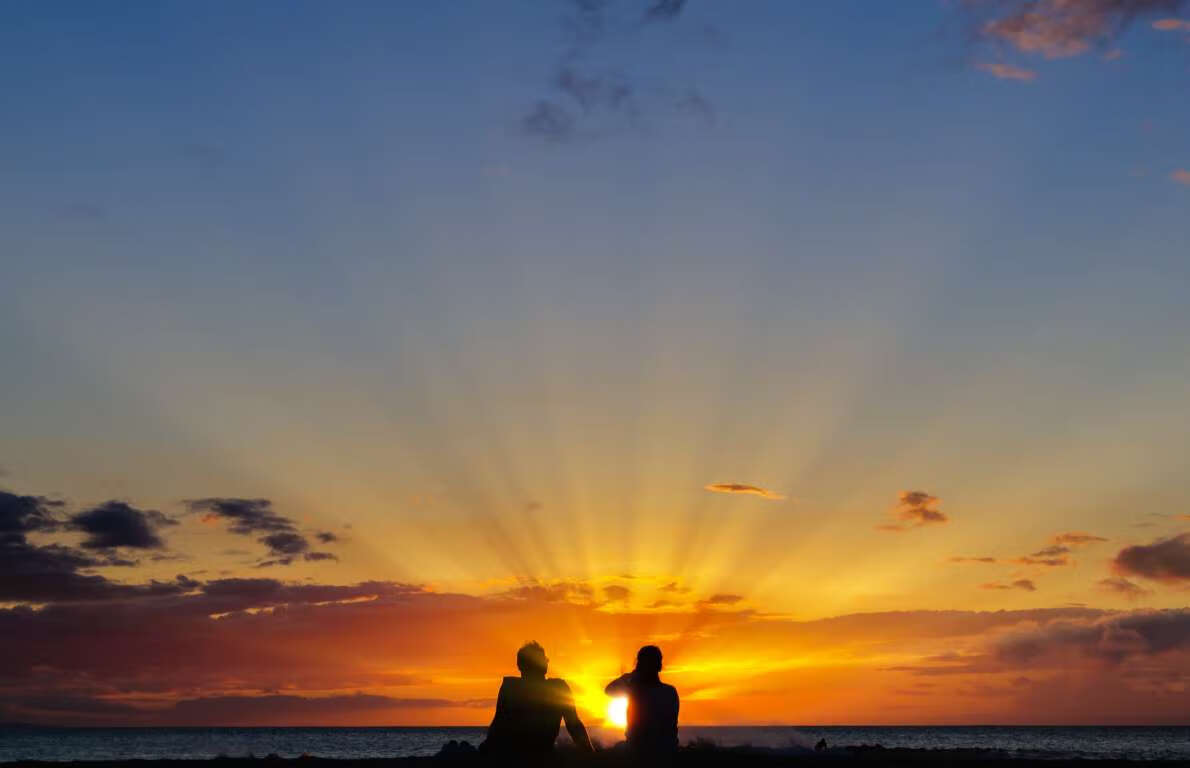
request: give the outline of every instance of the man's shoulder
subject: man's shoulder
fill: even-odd
[[[563,678],[547,678],[545,683],[561,691],[569,692],[570,688]]]
[[[668,696],[669,695],[676,699],[678,696],[677,689],[673,686],[669,684],[662,683],[661,686]]]

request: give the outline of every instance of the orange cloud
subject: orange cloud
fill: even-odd
[[[979,62],[975,66],[981,70],[987,72],[1000,79],[1016,80],[1028,82],[1036,79],[1037,75],[1035,71],[1022,68],[999,62]]]
[[[1037,54],[1049,59],[1067,58],[1083,54],[1093,47],[1115,39],[1135,18],[1174,10],[1182,4],[1180,0],[1028,0],[1024,2],[1006,1],[979,4],[982,8],[992,8],[992,17],[981,26],[980,33],[986,39],[1008,45],[1024,53]],[[1162,19],[1154,25],[1167,23],[1171,19]],[[976,6],[975,2],[968,2],[969,7]]]
[[[703,486],[705,490],[718,493],[755,495],[770,500],[782,500],[786,497],[779,493],[760,487],[746,484],[736,483],[713,483]]]
[[[1100,580],[1096,585],[1100,590],[1112,593],[1126,598],[1130,600],[1135,600],[1146,595],[1151,594],[1151,590],[1146,589],[1128,580],[1121,577],[1112,577]]]
[[[898,532],[933,524],[940,524],[949,522],[949,516],[938,508],[940,499],[924,491],[904,491],[899,491],[899,501],[892,513],[899,522],[882,524],[875,527],[879,530]]]
[[[1182,169],[1177,169],[1170,174],[1171,179],[1176,182],[1181,184],[1190,185],[1190,170]]]
[[[992,582],[981,584],[979,588],[990,590],[1008,590],[1017,589],[1030,592],[1036,591],[1037,587],[1033,581],[1029,579],[1018,579],[1008,583],[998,582]]]
[[[1165,18],[1153,22],[1152,27],[1157,30],[1163,31],[1190,30],[1190,20],[1184,20],[1176,18]]]

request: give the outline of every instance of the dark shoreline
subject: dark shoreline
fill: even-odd
[[[735,766],[822,768],[953,768],[985,766],[990,763],[1009,762],[1016,768],[1140,768],[1144,766],[1190,766],[1190,760],[1147,760],[1048,757],[1016,754],[994,749],[924,749],[886,748],[877,745],[835,749],[822,753],[792,753],[788,751],[745,747],[713,747],[691,746],[680,748],[674,767],[713,768],[731,768]],[[195,759],[91,761],[22,761],[0,762],[6,768],[60,768],[65,765],[83,768],[270,768],[401,768],[418,766],[448,768],[459,767],[478,768],[494,764],[471,753],[429,756],[351,759],[309,757],[283,758],[273,755],[262,757],[219,757],[208,759]],[[555,766],[589,766],[605,768],[628,765],[627,755],[620,750],[612,749],[586,755],[560,749]]]

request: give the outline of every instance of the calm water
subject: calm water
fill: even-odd
[[[450,739],[466,740],[476,744],[483,739],[484,728],[232,728],[0,729],[0,762],[19,760],[93,760],[215,757],[278,754],[289,758],[303,754],[336,758],[386,757],[433,754]],[[1155,759],[1190,759],[1190,727],[683,727],[682,742],[704,737],[722,745],[744,745],[794,749],[809,747],[822,737],[832,746],[882,743],[886,747],[938,748],[997,748],[1020,756]],[[607,746],[620,739],[617,733],[593,729],[593,736]]]

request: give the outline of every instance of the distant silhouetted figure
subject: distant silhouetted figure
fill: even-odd
[[[630,750],[641,764],[662,765],[671,761],[678,745],[677,724],[679,709],[679,698],[675,688],[660,681],[659,673],[662,668],[662,654],[658,647],[649,644],[638,651],[635,669],[608,684],[605,691],[609,696],[627,695],[628,701],[626,737]]]
[[[521,677],[505,677],[499,692],[494,717],[480,751],[484,754],[506,762],[526,765],[547,763],[552,755],[560,721],[564,721],[572,740],[580,751],[592,752],[592,746],[585,728],[578,716],[570,689],[564,680],[545,678],[548,662],[543,648],[537,642],[529,642],[517,652],[517,663]]]

